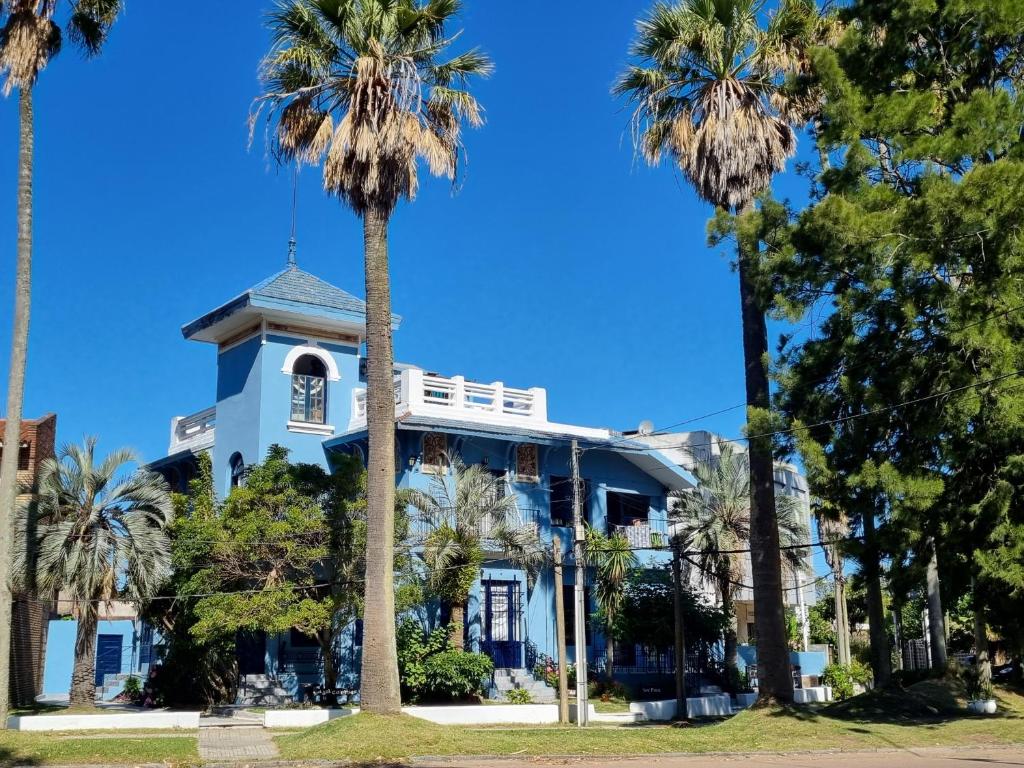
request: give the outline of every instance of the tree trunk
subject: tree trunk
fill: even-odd
[[[732,586],[728,573],[719,575],[719,590],[723,613],[728,621],[724,633],[724,657],[726,690],[732,692],[739,680],[738,663],[738,647],[735,609],[732,597]],[[760,676],[760,667],[758,671]]]
[[[943,613],[937,555],[934,539],[928,539],[929,559],[926,571],[927,605],[929,624],[930,643],[932,652],[930,661],[932,670],[945,671],[947,664],[947,655],[945,633],[945,618]]]
[[[757,629],[757,664],[761,698],[772,699],[785,703],[794,699],[782,588],[782,576],[775,497],[774,464],[771,438],[756,435],[768,431],[770,402],[768,370],[769,353],[765,309],[760,303],[754,274],[756,254],[739,237],[738,254],[739,281],[742,316],[744,361],[749,439],[750,493],[750,552],[755,618]],[[741,216],[753,211],[752,201],[739,210]]]
[[[875,686],[881,688],[888,686],[891,679],[891,658],[885,622],[885,615],[881,582],[881,568],[879,547],[877,541],[873,509],[866,509],[863,517],[864,539],[864,558],[862,566],[867,589],[867,602],[870,637],[871,657]]]
[[[972,577],[974,631],[975,653],[975,664],[979,682],[984,691],[991,682],[992,673],[987,634],[982,604],[976,581]]]
[[[465,603],[461,602],[451,604],[451,613],[449,625],[449,642],[452,648],[459,650],[465,650],[465,618],[466,614]]]
[[[672,571],[673,579],[674,639],[675,684],[677,708],[676,715],[677,719],[683,719],[686,715],[685,667],[686,661],[686,654],[683,613],[682,584],[682,571],[680,549],[679,544],[673,544],[673,552]]]
[[[0,629],[0,729],[5,728],[9,704],[12,606],[11,571],[14,515],[17,496],[17,471],[23,402],[30,313],[33,216],[33,166],[34,152],[33,93],[30,88],[20,89],[19,104],[20,130],[17,205],[17,257],[10,365],[8,381],[6,419],[3,443],[5,448],[0,463]]]
[[[614,682],[614,652],[613,621],[610,616],[605,628],[606,675],[606,680],[609,686]]]
[[[97,618],[93,606],[88,606],[78,618],[75,647],[75,654],[69,699],[71,707],[94,707],[96,694],[95,673],[97,634]]]
[[[560,538],[557,533],[553,537],[553,582],[555,602],[558,673],[559,723],[568,724],[570,720],[569,712],[565,614],[563,579],[563,565]]]
[[[320,645],[321,654],[323,662],[324,686],[328,689],[333,689],[337,688],[337,669],[334,659],[334,634],[328,631],[319,633],[317,638]]]
[[[835,582],[834,592],[837,659],[840,664],[848,665],[850,661],[850,639],[849,628],[847,624],[846,605],[845,580],[840,572],[835,577]]]
[[[367,418],[369,449],[367,472],[367,528],[364,636],[361,677],[360,704],[363,711],[375,713],[399,713],[401,705],[395,630],[394,575],[395,453],[394,449],[395,413],[393,370],[392,326],[387,239],[388,215],[384,210],[372,208],[364,214],[364,245],[367,316]]]

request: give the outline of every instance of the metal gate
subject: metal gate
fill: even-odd
[[[523,668],[523,644],[521,636],[521,602],[519,581],[495,581],[487,580],[482,583],[484,603],[482,635],[482,652],[490,657],[494,663],[495,668]]]

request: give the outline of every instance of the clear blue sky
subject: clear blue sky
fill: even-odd
[[[649,2],[502,4],[468,0],[462,39],[488,50],[497,64],[494,76],[477,87],[489,124],[467,135],[468,163],[463,187],[454,195],[446,181],[423,179],[419,200],[398,210],[392,225],[393,306],[406,320],[396,339],[396,357],[440,372],[519,386],[546,386],[552,420],[628,429],[649,418],[658,427],[743,402],[737,283],[726,256],[705,247],[705,225],[710,212],[670,168],[650,169],[633,159],[626,111],[609,96],[609,87],[624,61],[634,22]],[[269,164],[260,145],[247,149],[247,115],[257,90],[257,63],[269,43],[262,17],[271,0],[208,0],[187,16],[177,3],[129,1],[101,58],[85,62],[69,45],[44,74],[37,91],[36,237],[34,297],[25,415],[56,411],[61,441],[97,433],[104,449],[130,444],[150,460],[164,455],[170,418],[199,410],[214,401],[215,350],[182,340],[179,327],[284,266],[289,225],[290,178]],[[356,217],[320,192],[319,173],[308,168],[300,178],[299,265],[354,294],[363,295],[361,229]],[[0,346],[6,385],[15,248],[16,98],[0,103]],[[690,425],[738,435],[742,410]],[[802,204],[807,187],[792,171],[778,180],[779,192]]]

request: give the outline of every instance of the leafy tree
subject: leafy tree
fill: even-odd
[[[16,573],[31,577],[42,595],[54,600],[59,597],[74,601],[74,614],[78,622],[70,694],[71,706],[91,707],[95,705],[95,661],[99,607],[119,599],[143,605],[155,594],[170,575],[170,549],[167,530],[174,517],[167,483],[158,475],[141,468],[124,475],[123,465],[139,463],[134,453],[126,449],[117,450],[100,461],[95,454],[96,440],[88,437],[82,446],[64,445],[56,458],[45,460],[41,466],[36,503],[21,508],[16,525],[21,540],[26,540],[30,515],[36,522],[34,547],[19,548],[15,563]],[[26,554],[33,548],[37,554],[31,561]]]
[[[34,124],[33,91],[39,75],[61,48],[64,31],[89,56],[97,55],[121,7],[121,0],[70,0],[66,3],[55,0],[10,0],[0,6],[0,76],[5,97],[15,89],[19,90],[19,141],[17,207],[17,247],[12,339],[7,389],[6,421],[3,442],[9,446],[20,445],[20,440],[30,314],[33,213]],[[17,450],[7,450],[0,462],[0,564],[7,564],[17,495]],[[11,596],[6,573],[0,573],[0,627],[11,626]],[[0,728],[6,727],[9,689],[8,666],[4,663],[0,668]],[[0,631],[0,659],[9,657],[10,633]],[[67,11],[63,33],[57,21],[57,13],[64,6]]]
[[[590,565],[594,567],[596,579],[595,595],[599,617],[605,624],[606,660],[606,676],[609,683],[614,680],[614,626],[625,597],[625,589],[629,575],[639,564],[628,540],[619,532],[608,537],[592,527],[588,527],[586,533],[586,557]]]
[[[408,501],[418,514],[425,532],[421,557],[427,568],[429,584],[434,593],[448,604],[451,610],[451,645],[460,651],[464,646],[465,610],[471,588],[479,577],[486,548],[495,549],[514,564],[532,571],[543,560],[536,529],[522,524],[514,496],[504,494],[504,480],[496,477],[480,465],[465,465],[458,454],[447,454],[445,463],[450,469],[450,475],[437,474],[432,477],[427,491],[412,490],[408,495]]]
[[[326,687],[334,688],[338,680],[334,649],[340,633],[356,619],[361,609],[358,586],[362,579],[365,526],[364,475],[357,459],[343,456],[332,475],[316,465],[289,463],[286,449],[272,445],[264,462],[249,467],[242,485],[234,487],[215,513],[217,527],[207,569],[196,577],[214,588],[195,601],[195,621],[190,630],[197,640],[206,644],[242,631],[285,632],[294,629],[316,640],[321,652]]]
[[[734,600],[745,576],[745,559],[741,553],[751,542],[752,522],[748,459],[745,453],[736,453],[729,443],[721,445],[721,456],[696,463],[693,473],[699,485],[694,489],[673,494],[670,517],[676,526],[675,540],[681,549],[696,552],[688,560],[699,569],[701,579],[716,589],[723,613],[729,621],[724,640],[727,679],[738,679],[736,622]],[[805,552],[793,546],[807,543],[809,532],[801,519],[799,505],[793,497],[782,495],[776,497],[778,538],[784,548],[781,552],[780,567],[794,573],[804,568]],[[755,618],[760,620],[755,603]],[[787,629],[787,650],[790,645]]]
[[[463,120],[476,127],[483,122],[481,109],[466,87],[472,78],[490,73],[490,61],[476,49],[444,58],[454,38],[447,29],[461,8],[456,0],[281,0],[269,18],[274,42],[260,70],[265,93],[258,101],[276,121],[274,151],[284,161],[324,165],[324,189],[353,210],[363,221],[367,312],[368,539],[365,623],[361,702],[366,711],[398,713],[400,706],[393,591],[394,427],[392,322],[387,241],[388,224],[400,199],[414,199],[422,159],[432,174],[456,179]]]
[[[656,165],[669,154],[701,199],[718,208],[748,218],[756,199],[795,152],[796,137],[790,122],[804,114],[782,89],[785,74],[801,69],[808,46],[820,40],[831,27],[819,14],[812,0],[783,0],[763,28],[759,23],[765,0],[681,0],[675,3],[659,2],[637,25],[637,38],[631,50],[635,63],[626,68],[614,89],[635,103],[634,123],[637,143],[650,164]],[[737,262],[739,277],[750,455],[751,539],[755,610],[758,623],[758,657],[763,693],[785,702],[793,699],[783,605],[771,440],[760,435],[770,431],[768,366],[769,353],[765,314],[770,302],[759,273],[757,243],[746,235],[738,237]]]
[[[1024,441],[1024,413],[1014,380],[1022,368],[1022,253],[1018,234],[1022,179],[1020,82],[1024,52],[1024,9],[995,0],[970,3],[874,0],[852,3],[843,10],[846,31],[838,45],[813,51],[810,79],[826,98],[816,126],[822,166],[817,172],[815,200],[789,230],[782,207],[763,206],[760,233],[771,249],[780,305],[794,317],[806,312],[823,318],[811,339],[789,347],[783,355],[781,408],[792,418],[814,493],[847,515],[864,540],[848,549],[867,580],[875,682],[885,686],[890,673],[882,581],[886,562],[894,563],[890,584],[907,586],[909,573],[927,582],[933,616],[942,612],[935,575],[941,571],[948,603],[978,582],[980,594],[993,595],[980,624],[995,617],[996,595],[1016,600],[1009,570],[985,570],[991,556],[1012,561],[1017,514],[1003,484]],[[992,525],[1005,512],[1008,528]]]

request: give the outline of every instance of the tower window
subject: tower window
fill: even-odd
[[[296,360],[292,372],[291,403],[291,420],[304,423],[324,424],[326,420],[326,386],[327,372],[325,364],[318,357],[311,355],[303,355]]]
[[[240,487],[243,481],[245,469],[244,461],[240,453],[237,452],[231,455],[229,462],[230,476],[230,488]]]

